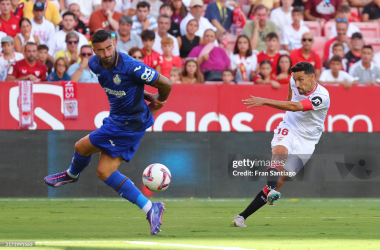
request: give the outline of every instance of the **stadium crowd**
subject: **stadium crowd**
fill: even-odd
[[[307,61],[315,66],[317,80],[322,84],[339,84],[349,88],[354,84],[369,85],[378,85],[380,81],[380,0],[238,0],[220,0],[204,2],[200,0],[31,0],[0,0],[0,35],[2,52],[0,59],[0,81],[30,80],[35,81],[58,81],[97,82],[97,76],[88,68],[88,62],[93,53],[90,41],[91,34],[100,29],[109,31],[118,51],[125,53],[153,68],[176,83],[211,83],[222,82],[226,84],[243,83],[269,84],[276,88],[289,83],[291,66],[300,61]]]

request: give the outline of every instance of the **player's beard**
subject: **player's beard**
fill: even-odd
[[[115,53],[113,53],[113,55],[109,58],[101,58],[102,63],[106,65],[110,65],[113,64],[113,63],[115,59]]]

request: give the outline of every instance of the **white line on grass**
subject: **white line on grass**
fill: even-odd
[[[193,248],[202,249],[207,249],[226,250],[256,250],[254,249],[249,249],[237,247],[229,247],[211,246],[194,245],[180,244],[162,243],[151,242],[133,241],[126,241],[126,243],[142,245],[151,245],[166,246],[177,247],[190,248],[195,249]]]

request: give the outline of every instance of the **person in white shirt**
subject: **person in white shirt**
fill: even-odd
[[[327,69],[323,71],[319,79],[320,84],[325,85],[325,84],[332,85],[343,85],[346,89],[350,89],[352,85],[357,84],[361,83],[360,82],[346,72],[342,70],[341,71],[342,65],[342,58],[339,56],[333,56],[330,60],[329,65],[330,69]]]
[[[80,48],[84,45],[88,45],[88,41],[84,35],[74,30],[74,27],[76,22],[75,15],[71,12],[67,12],[63,14],[62,19],[62,26],[63,24],[62,30],[59,31],[55,33],[54,37],[50,40],[48,45],[49,49],[49,55],[55,58],[55,54],[59,51],[67,49],[67,45],[64,41],[66,40],[66,35],[71,32],[72,32],[76,33],[79,37],[79,41],[78,48]]]
[[[101,4],[102,0],[66,0],[66,6],[70,6],[73,3],[79,4],[81,12],[84,16],[88,18],[91,16],[92,12],[101,8]],[[62,8],[61,9],[62,11]]]
[[[352,23],[348,22],[351,14],[351,11],[350,6],[346,5],[341,5],[338,9],[337,11],[335,20],[339,19],[343,19],[347,20],[348,24],[348,29],[346,33],[347,37],[351,37],[355,32],[359,32],[360,34],[360,29],[355,25]],[[333,26],[332,26],[330,31],[330,35],[329,39],[337,36],[337,30],[335,25]]]
[[[155,38],[154,43],[152,49],[161,54],[163,54],[161,43],[162,38],[167,37],[169,37],[173,39],[174,43],[174,47],[172,51],[172,55],[175,56],[180,56],[179,51],[178,40],[173,36],[168,33],[168,32],[170,28],[171,22],[170,18],[166,15],[160,15],[158,19],[158,31],[155,32]]]
[[[37,2],[34,6],[33,12],[34,16],[34,18],[30,20],[32,24],[32,34],[37,36],[40,40],[40,44],[48,44],[49,40],[54,36],[55,32],[56,31],[53,23],[45,19],[45,5],[40,2]]]
[[[252,53],[252,49],[251,44],[249,38],[245,35],[240,35],[237,40],[234,49],[234,53],[230,55],[231,68],[234,72],[236,82],[247,82],[252,80],[256,69],[257,63],[257,56]]]
[[[355,63],[354,65],[350,67],[349,72],[350,75],[357,78],[361,83],[369,86],[373,85],[374,86],[378,86],[380,83],[380,66],[373,62],[372,63],[373,55],[373,49],[371,45],[366,45],[362,47],[361,60]]]
[[[380,52],[378,52],[374,55],[373,60],[378,66],[380,66]]]
[[[3,53],[0,57],[0,81],[5,81],[7,74],[9,68],[12,63],[22,60],[24,57],[22,53],[16,52],[13,51],[14,47],[14,42],[13,38],[9,36],[6,36],[1,39],[1,45],[3,52]]]
[[[281,0],[281,7],[272,10],[270,14],[270,20],[274,22],[278,28],[279,31],[282,31],[285,26],[292,24],[292,16],[291,12],[293,9],[292,5],[294,2],[294,0]]]
[[[302,37],[304,33],[310,32],[309,28],[303,25],[301,25],[301,21],[303,20],[303,10],[298,6],[297,6],[293,8],[292,13],[292,17],[293,23],[284,27],[281,34],[282,34],[282,41],[281,43],[283,46],[286,51],[291,52],[295,49],[298,49],[302,47],[302,42],[301,44]]]
[[[126,16],[127,16],[130,8],[131,8],[131,1],[129,0],[116,0],[116,4],[114,8],[114,11],[121,13],[125,14],[123,15]]]

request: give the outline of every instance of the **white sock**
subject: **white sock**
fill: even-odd
[[[79,174],[78,175],[74,175],[70,173],[69,169],[68,168],[67,173],[71,178],[77,179],[75,178],[77,178]]]
[[[152,207],[152,203],[153,202],[149,201],[148,202],[142,209],[145,214],[147,214]]]

